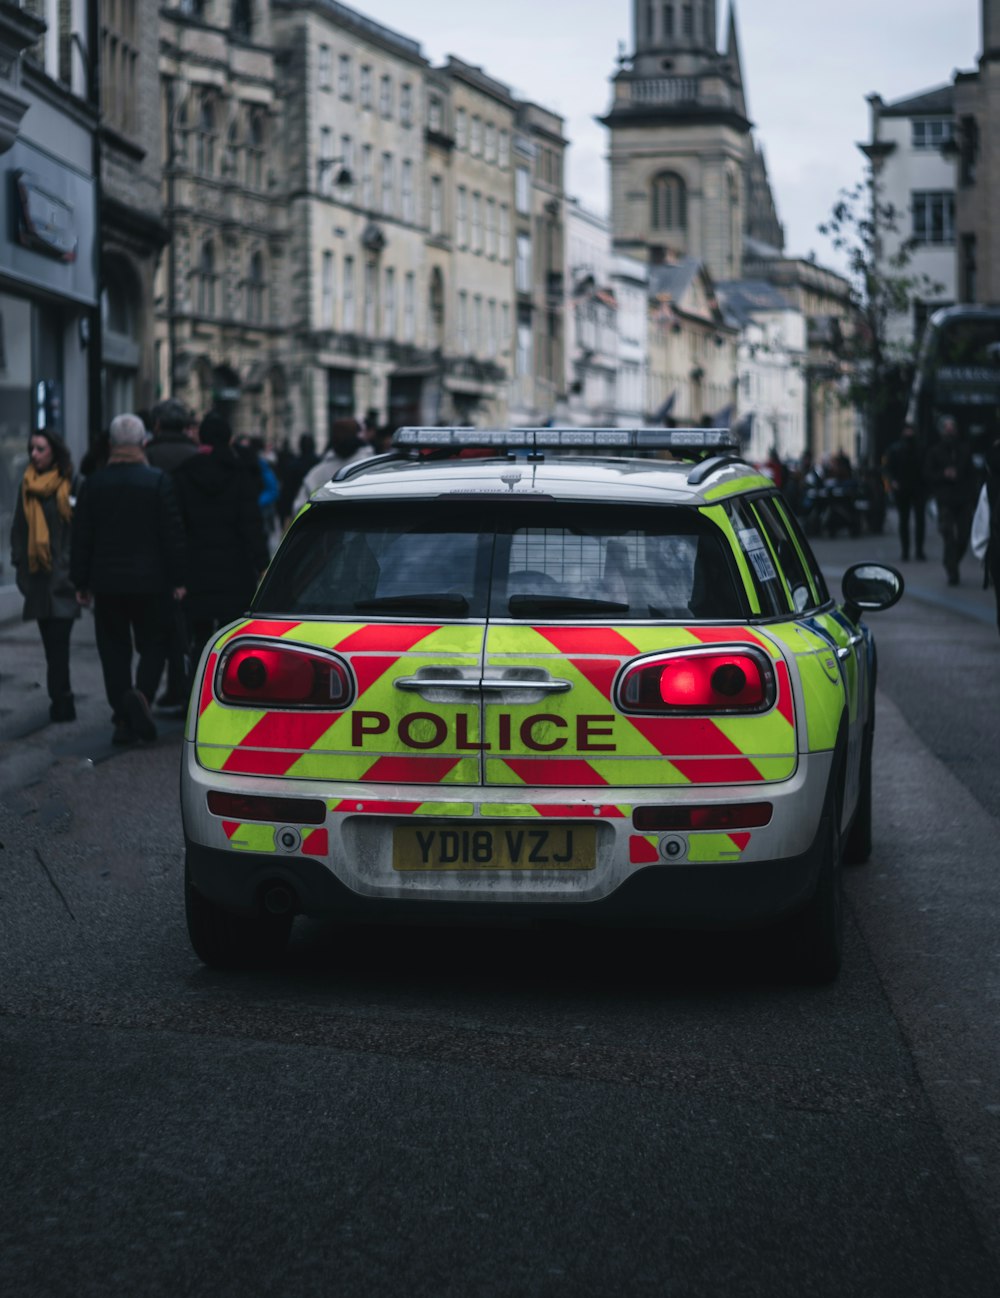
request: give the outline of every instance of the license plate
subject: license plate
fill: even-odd
[[[397,826],[393,833],[393,869],[399,871],[574,871],[595,869],[596,859],[596,833],[594,825],[562,824],[518,825],[484,825],[455,828],[439,826]]]

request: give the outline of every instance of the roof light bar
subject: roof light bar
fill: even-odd
[[[428,428],[403,426],[393,436],[393,446],[412,448],[481,448],[545,450],[563,448],[592,448],[606,450],[667,450],[682,454],[690,452],[717,452],[740,449],[739,438],[730,429],[580,428],[549,427],[505,429],[480,429],[465,427]]]

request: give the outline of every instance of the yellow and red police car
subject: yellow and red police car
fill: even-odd
[[[770,480],[738,458],[725,430],[400,429],[392,452],[346,468],[315,494],[291,525],[244,619],[225,628],[203,653],[187,722],[182,777],[188,927],[196,954],[209,965],[227,967],[274,958],[285,946],[295,914],[353,919],[529,916],[697,927],[775,926],[801,976],[831,979],[841,962],[841,859],[863,860],[870,852],[875,653],[862,612],[890,607],[903,592],[900,574],[880,564],[855,565],[843,575],[843,603],[834,601],[796,518]]]

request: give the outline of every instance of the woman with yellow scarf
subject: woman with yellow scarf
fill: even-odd
[[[37,620],[46,658],[51,721],[72,722],[76,716],[70,681],[69,656],[72,621],[81,614],[69,573],[72,502],[72,465],[68,449],[62,440],[51,431],[32,432],[28,443],[29,461],[18,493],[11,533],[11,552],[18,588],[24,597],[23,620]]]

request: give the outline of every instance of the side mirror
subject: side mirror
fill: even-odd
[[[905,585],[903,577],[897,570],[887,565],[875,563],[854,564],[845,571],[842,581],[842,591],[844,599],[844,611],[856,623],[861,613],[886,610],[897,603],[903,594]]]

